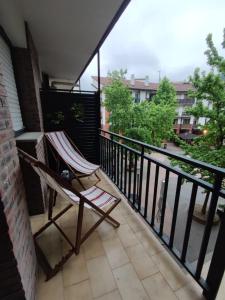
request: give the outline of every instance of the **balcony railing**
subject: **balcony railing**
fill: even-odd
[[[213,227],[218,201],[225,198],[225,192],[222,188],[222,182],[225,176],[225,170],[221,168],[180,155],[175,154],[169,151],[153,146],[110,132],[101,130],[100,139],[100,159],[101,167],[126,197],[129,203],[144,219],[154,232],[163,242],[163,243],[174,256],[177,261],[187,270],[203,289],[203,293],[207,299],[215,299],[221,281],[224,273],[225,265],[225,245],[224,241],[225,233],[225,213],[223,212],[220,223],[217,227],[217,236],[213,245],[210,238],[211,232],[216,230]],[[190,237],[196,234],[192,231],[193,217],[196,204],[202,196],[202,192],[209,192],[211,196],[205,225],[200,225],[202,234],[200,239],[198,235],[199,249],[195,261],[191,263],[188,258],[190,250],[196,245],[191,244]],[[214,183],[212,184],[196,177],[183,171],[177,167],[173,167],[169,162],[165,162],[166,157],[170,159],[174,159],[190,165],[194,168],[202,169],[211,173],[214,177]],[[181,222],[177,224],[180,217],[182,202],[185,197],[188,198],[186,213],[182,215]],[[203,276],[203,266],[210,253],[210,264],[206,276]],[[183,233],[177,239],[177,233],[180,230],[179,225],[184,228]],[[165,159],[156,159],[159,154]],[[210,243],[211,250],[207,251]],[[185,186],[190,188],[185,190]],[[170,199],[173,198],[172,205]]]
[[[193,99],[186,98],[184,99],[178,99],[178,101],[179,105],[186,106],[192,106],[195,102],[195,100]]]

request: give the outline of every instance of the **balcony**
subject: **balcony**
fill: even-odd
[[[37,299],[59,300],[82,299],[176,299],[214,299],[218,289],[223,275],[224,245],[223,240],[225,231],[224,214],[219,224],[213,226],[213,220],[216,213],[217,203],[225,198],[225,194],[220,185],[225,174],[224,170],[201,162],[192,160],[165,150],[148,145],[102,130],[100,136],[100,143],[101,181],[99,185],[116,196],[122,198],[122,201],[112,214],[121,224],[118,229],[114,229],[104,221],[84,244],[79,255],[71,257],[60,272],[53,278],[46,282],[43,272],[39,270],[38,278]],[[56,230],[51,228],[37,240],[46,255],[53,266],[67,249],[67,245]],[[184,161],[198,168],[202,168],[215,174],[215,184],[210,184],[169,165],[169,157]],[[194,209],[196,204],[201,204],[204,199],[203,190],[210,191],[211,196],[207,220],[205,225],[199,224],[194,220]],[[60,224],[71,238],[75,237],[75,226],[78,209],[74,209],[60,220]],[[34,233],[47,219],[47,214],[31,217],[32,229]],[[85,215],[85,232],[96,220],[97,216],[86,210]],[[57,199],[55,213],[63,207],[64,203],[62,199]],[[92,178],[82,180],[86,187],[93,184]],[[74,186],[78,189],[78,185],[73,181]]]
[[[184,99],[178,99],[178,101],[179,105],[184,106],[192,106],[195,102],[195,100],[193,99],[186,98]]]
[[[112,214],[121,224],[119,228],[115,230],[105,222],[96,230],[92,236],[83,246],[79,256],[72,256],[68,261],[61,272],[49,281],[45,282],[45,277],[40,268],[38,275],[37,294],[37,300],[52,300],[109,299],[117,300],[122,299],[194,299],[204,299],[202,295],[202,290],[194,281],[183,268],[176,264],[172,258],[167,252],[164,244],[157,239],[141,219],[127,203],[126,199],[103,172],[101,174],[101,186],[117,196],[121,196],[123,200]],[[38,241],[41,246],[44,250],[53,265],[66,250],[67,245],[61,238],[58,232],[55,228],[50,228]],[[74,216],[78,215],[75,207],[74,210],[61,219],[61,224],[69,236],[73,237],[75,233],[74,222],[75,224]],[[31,217],[32,229],[34,232],[42,225],[47,218],[47,214]],[[96,216],[87,210],[85,214],[85,223],[87,227],[93,223]],[[57,199],[56,212],[64,205],[62,199]],[[88,185],[91,181],[83,182]]]

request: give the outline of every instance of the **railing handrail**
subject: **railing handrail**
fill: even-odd
[[[114,136],[124,140],[128,141],[145,148],[165,155],[190,164],[196,167],[201,168],[222,176],[224,177],[225,175],[225,168],[218,167],[214,165],[200,161],[195,159],[189,158],[183,155],[173,153],[173,152],[145,143],[121,135],[110,131],[104,130],[100,128],[100,131]]]

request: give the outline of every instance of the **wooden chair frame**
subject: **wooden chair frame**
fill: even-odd
[[[108,192],[107,193],[114,197],[116,200],[114,204],[106,211],[103,210],[90,201],[72,187],[70,183],[69,183],[54,172],[45,165],[20,149],[18,149],[19,157],[24,160],[32,166],[37,167],[41,169],[49,175],[63,188],[65,188],[73,193],[81,199],[78,204],[78,214],[76,236],[75,240],[75,244],[71,241],[62,229],[56,222],[59,218],[67,212],[70,208],[74,206],[72,203],[68,205],[53,217],[52,212],[53,212],[54,196],[54,190],[50,187],[49,203],[48,208],[48,222],[44,225],[33,235],[36,252],[38,260],[46,275],[46,281],[53,277],[56,273],[60,271],[68,259],[74,254],[78,255],[80,250],[81,245],[83,244],[92,233],[104,220],[111,224],[114,228],[118,228],[121,224],[109,215],[112,211],[119,203],[122,200],[117,198]],[[69,250],[54,267],[51,267],[46,257],[37,242],[36,238],[52,224],[56,227],[61,234],[70,245],[71,247]],[[84,210],[84,205],[85,203],[89,205],[96,214],[101,216],[98,221],[82,236],[82,229]]]
[[[67,163],[63,160],[63,159],[58,153],[54,147],[49,140],[47,136],[45,136],[47,140],[52,154],[57,164],[57,168],[59,168],[60,160],[65,164],[66,164],[69,169],[73,174],[75,178],[78,181],[82,188],[86,188],[83,184],[80,178],[88,177],[94,175],[96,176],[97,180],[95,183],[95,185],[102,180],[100,178],[97,173],[97,172],[100,168],[100,167],[91,173],[89,174],[85,174],[78,172]],[[62,131],[65,135],[71,144],[78,153],[84,158],[85,158],[84,156],[78,148],[73,141],[65,131]]]

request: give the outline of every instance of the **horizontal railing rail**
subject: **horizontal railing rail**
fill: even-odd
[[[225,238],[225,215],[224,210],[221,219],[220,224],[213,228],[214,223],[218,219],[216,212],[219,200],[225,200],[225,192],[222,188],[222,182],[225,177],[225,169],[181,155],[108,131],[100,129],[100,161],[101,167],[126,197],[129,203],[144,219],[149,225],[153,231],[163,242],[168,249],[175,257],[178,262],[187,270],[203,289],[205,295],[207,299],[215,299],[225,267],[225,242],[220,246],[221,240]],[[202,170],[207,170],[214,178],[214,182],[210,183],[186,172],[177,167],[171,165],[167,158],[184,163],[188,164],[194,168],[198,168]],[[194,237],[195,233],[194,221],[196,216],[196,209],[207,198],[208,200],[208,210],[205,219],[205,224],[199,229],[197,242]],[[211,258],[209,270],[206,277],[202,275],[206,259]],[[157,159],[157,154],[163,154],[162,159]],[[217,281],[213,280],[215,271],[217,274]],[[191,248],[196,248],[194,252]],[[164,158],[166,155],[167,161]]]

